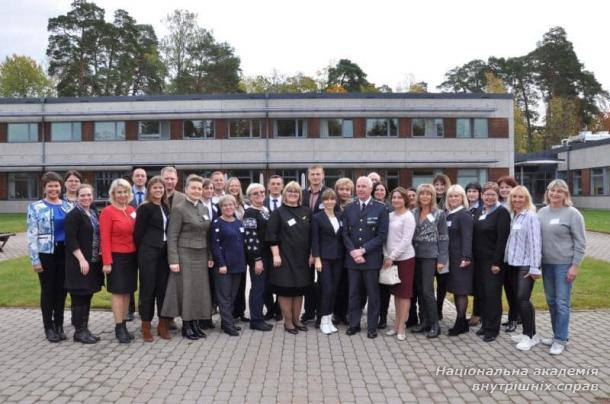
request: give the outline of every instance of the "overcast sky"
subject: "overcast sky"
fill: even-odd
[[[212,30],[217,40],[229,42],[235,48],[245,75],[270,74],[273,69],[289,75],[299,72],[313,76],[332,61],[346,57],[359,64],[368,75],[368,79],[378,85],[385,84],[395,88],[409,80],[429,82],[429,90],[434,92],[448,70],[476,58],[519,56],[531,51],[549,28],[559,25],[565,28],[585,69],[592,70],[605,89],[610,89],[610,71],[608,51],[608,21],[610,2],[583,0],[578,2],[561,0],[463,1],[314,0],[301,1],[277,0],[246,1],[224,0],[182,0],[162,1],[140,0],[96,0],[96,4],[106,10],[106,19],[110,20],[116,8],[124,8],[140,23],[152,24],[160,38],[166,31],[162,19],[175,8],[183,8],[197,13],[200,26]],[[14,53],[26,55],[44,63],[48,34],[46,30],[48,19],[67,12],[72,0],[0,0],[0,59]]]

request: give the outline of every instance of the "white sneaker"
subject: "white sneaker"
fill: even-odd
[[[406,339],[406,334],[397,334],[397,340],[400,341],[405,341]]]
[[[330,328],[332,333],[337,333],[338,331],[338,330],[335,326],[332,321],[332,315],[328,315],[328,324]]]
[[[549,352],[552,355],[560,355],[565,349],[565,345],[561,344],[557,342],[553,342],[552,346],[550,347]]]
[[[554,341],[552,338],[541,338],[540,341],[543,345],[548,346],[552,346]]]
[[[528,351],[533,347],[539,342],[537,338],[531,338],[527,336],[523,336],[522,341],[517,344],[516,348],[523,351]]]
[[[323,316],[321,320],[320,327],[320,331],[324,333],[325,335],[329,335],[332,334],[332,330],[329,324],[329,320],[328,316]]]
[[[393,336],[397,334],[397,331],[395,329],[391,329],[387,331],[386,330],[386,335],[389,336]]]
[[[511,338],[512,342],[516,343],[520,343],[525,337],[527,337],[526,335],[522,334],[518,334],[511,336]]]

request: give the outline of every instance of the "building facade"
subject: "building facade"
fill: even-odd
[[[44,171],[78,169],[95,188],[97,200],[105,199],[110,182],[117,177],[129,177],[133,167],[144,167],[151,176],[167,165],[176,166],[182,179],[190,173],[208,174],[216,169],[241,179],[244,184],[265,181],[270,175],[277,174],[304,184],[308,165],[319,164],[325,168],[327,184],[332,185],[337,178],[346,176],[354,178],[372,171],[378,171],[391,188],[399,185],[408,186],[430,181],[435,174],[446,173],[453,182],[488,181],[513,172],[513,102],[511,94],[265,94],[21,99],[0,99],[0,212],[22,212],[29,201],[40,197],[39,177]]]

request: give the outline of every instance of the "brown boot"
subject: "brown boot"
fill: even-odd
[[[171,336],[168,325],[169,322],[168,319],[160,318],[159,321],[157,329],[158,334],[162,339],[169,340],[171,339]]]
[[[149,321],[142,321],[142,335],[145,342],[153,342],[153,337],[151,331],[151,322]]]

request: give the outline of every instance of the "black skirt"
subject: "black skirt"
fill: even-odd
[[[113,261],[111,273],[107,277],[107,288],[108,292],[116,294],[127,294],[135,292],[137,288],[137,253],[114,253],[113,251],[112,256]]]
[[[272,284],[271,287],[272,292],[279,296],[284,297],[298,297],[306,295],[311,289],[311,285],[302,287],[284,287]]]

